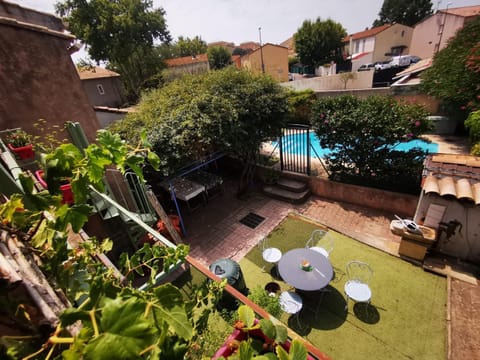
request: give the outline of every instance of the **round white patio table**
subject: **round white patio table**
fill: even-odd
[[[283,280],[295,288],[301,290],[310,291],[319,290],[327,286],[333,277],[333,268],[328,258],[316,251],[306,248],[298,248],[288,251],[283,255],[278,264],[279,273]],[[307,263],[309,264],[305,267],[301,265]]]

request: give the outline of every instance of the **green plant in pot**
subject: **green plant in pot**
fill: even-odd
[[[23,130],[21,129],[16,129],[7,135],[6,140],[7,145],[10,150],[14,153],[21,159],[29,159],[34,157],[34,154],[32,142],[32,136]]]
[[[261,360],[276,359],[288,359],[305,360],[309,359],[306,347],[298,340],[289,341],[287,330],[284,326],[274,324],[271,320],[267,319],[256,320],[254,311],[249,307],[245,305],[241,305],[238,309],[238,319],[234,325],[235,330],[222,348],[226,349],[221,356],[216,356],[220,353],[215,354],[214,359],[249,359],[253,358]]]

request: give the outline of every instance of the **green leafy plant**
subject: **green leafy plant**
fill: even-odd
[[[21,129],[17,129],[12,132],[8,133],[6,137],[6,142],[15,148],[23,147],[32,143],[32,141],[33,137],[25,131]]]
[[[395,144],[416,138],[432,128],[432,124],[427,118],[428,113],[420,104],[396,102],[393,98],[374,96],[362,99],[351,96],[340,96],[333,98],[321,98],[315,103],[312,113],[312,125],[322,147],[332,151],[325,157],[332,179],[347,182],[382,188],[395,191],[418,192],[424,154],[420,149],[410,151],[406,153],[395,150]]]
[[[287,329],[283,326],[273,324],[272,320],[266,319],[256,320],[255,314],[251,308],[245,305],[241,305],[238,309],[238,319],[234,325],[234,328],[244,332],[247,336],[245,340],[236,341],[229,345],[233,350],[233,354],[228,357],[233,360],[240,359],[261,359],[265,360],[272,359],[292,359],[303,360],[307,359],[308,354],[304,345],[298,340],[292,340],[288,353],[282,345],[286,342],[288,338]]]
[[[277,317],[283,312],[280,305],[278,296],[272,296],[264,289],[260,286],[257,286],[249,293],[248,298],[258,305],[264,309],[270,314],[275,317]]]
[[[48,153],[52,152],[59,146],[63,144],[67,143],[63,134],[66,128],[56,124],[51,124],[44,119],[39,119],[33,123],[36,133],[33,137],[35,148],[39,151],[44,153]]]
[[[112,271],[106,270],[104,264],[94,260],[96,256],[111,250],[112,242],[107,239],[102,241],[92,238],[73,248],[67,247],[67,234],[69,229],[78,232],[86,222],[92,209],[86,202],[90,191],[101,188],[104,171],[107,166],[116,166],[122,171],[130,169],[143,179],[141,168],[147,162],[155,168],[158,164],[158,158],[151,151],[143,134],[137,147],[130,147],[122,141],[119,136],[105,131],[99,131],[96,143],[88,146],[83,153],[71,144],[62,144],[51,153],[43,155],[45,168],[52,183],[58,183],[63,176],[70,176],[76,200],[72,206],[61,205],[59,197],[47,191],[37,193],[33,191],[32,177],[20,176],[25,194],[10,194],[8,200],[0,204],[0,228],[22,240],[24,249],[41,259],[42,269],[52,282],[63,289],[71,301],[80,306],[68,309],[61,314],[59,324],[53,334],[34,333],[30,336],[0,338],[0,354],[14,358],[23,353],[24,359],[42,358],[49,359],[61,356],[65,358],[158,358],[160,353],[167,359],[183,359],[192,342],[205,323],[205,318],[212,311],[221,294],[224,283],[208,282],[186,300],[177,288],[169,284],[143,291],[136,290],[131,283],[134,274],[145,275],[145,268],[150,271],[149,284],[153,283],[156,274],[185,259],[189,246],[181,245],[175,248],[146,245],[133,255],[124,254],[117,266],[126,278],[116,276]],[[73,334],[68,330],[75,324],[81,324],[81,330]],[[25,356],[33,346],[40,350]],[[16,314],[11,314],[11,319],[15,319]],[[28,319],[28,314],[21,319]]]

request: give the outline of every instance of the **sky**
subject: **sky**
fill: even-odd
[[[372,25],[373,21],[377,18],[384,0],[337,0],[333,1],[323,0],[153,0],[154,8],[162,7],[166,13],[167,27],[174,39],[182,36],[191,38],[198,36],[208,43],[218,41],[233,42],[238,45],[243,42],[252,41],[260,42],[278,44],[286,40],[294,34],[302,24],[304,20],[316,20],[319,16],[322,21],[329,18],[343,25],[348,34],[359,32]],[[54,5],[57,0],[6,0],[33,9],[54,14]],[[447,5],[451,8],[475,5],[480,5],[480,0],[432,0],[434,8],[446,9]],[[73,56],[74,61],[85,57],[85,51],[80,51]]]

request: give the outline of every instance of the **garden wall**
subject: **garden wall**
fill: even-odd
[[[336,201],[343,202],[390,212],[398,215],[412,218],[415,213],[418,201],[418,197],[413,195],[391,192],[383,190],[336,182],[323,178],[304,175],[286,172],[283,172],[283,176],[303,181],[308,181],[311,190],[313,194],[321,197]]]

